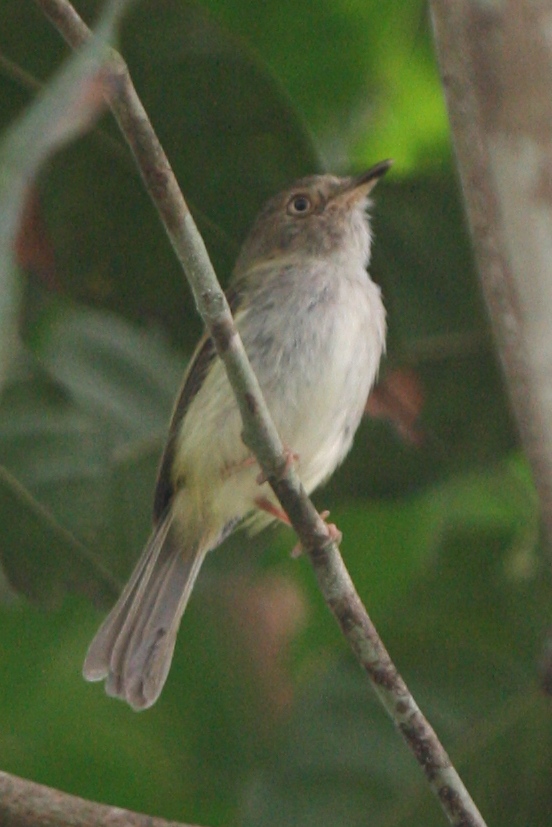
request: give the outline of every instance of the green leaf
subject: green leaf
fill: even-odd
[[[247,1],[229,3],[224,0],[206,0],[206,4],[231,31],[253,45],[285,88],[297,109],[302,113],[313,135],[317,147],[330,166],[336,169],[352,162],[358,167],[392,156],[401,176],[420,168],[436,168],[448,155],[448,124],[437,71],[426,7],[420,0],[389,0],[384,4],[371,0],[335,0],[325,3],[287,0],[259,5],[253,14]]]
[[[35,334],[35,342],[43,362],[51,374],[81,408],[108,422],[109,428],[117,432],[117,441],[122,444],[129,440],[147,440],[163,432],[167,425],[167,418],[183,373],[183,360],[175,356],[160,333],[137,328],[111,313],[105,313],[61,303],[55,308],[51,307],[41,333]]]
[[[45,541],[29,543],[28,562],[9,551],[11,541],[6,545],[12,583],[34,582],[22,589],[34,597],[41,586],[40,572],[51,555],[44,552],[51,539],[51,525],[58,525],[93,551],[99,564],[96,587],[100,587],[106,570],[120,578],[126,574],[149,532],[153,481],[168,417],[182,367],[158,334],[139,331],[107,314],[62,306],[55,312],[50,308],[48,331],[37,332],[48,373],[31,361],[8,386],[0,404],[0,461],[32,496],[20,500],[16,521],[9,499],[1,502],[0,517],[10,532],[17,531],[25,503],[33,510],[28,519],[35,537],[43,519]],[[52,579],[58,581],[58,592],[75,585],[75,578],[64,578],[62,568],[52,567]],[[19,581],[15,574],[19,561],[27,570],[33,561],[34,574],[28,572]],[[93,578],[89,570],[79,569],[83,589]],[[43,581],[44,596],[53,589],[52,582]]]
[[[66,590],[79,592],[98,605],[105,605],[112,601],[119,592],[119,585],[108,570],[104,568],[72,534],[55,521],[52,517],[8,471],[0,466],[0,511],[3,528],[0,556],[3,568],[12,587],[40,605],[50,609],[59,607]]]

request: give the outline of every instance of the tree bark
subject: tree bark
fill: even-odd
[[[479,0],[430,0],[435,38],[463,194],[482,286],[521,439],[532,467],[548,540],[552,539],[552,42],[549,36],[552,8],[549,0],[506,0],[490,3]]]
[[[5,827],[100,827],[167,827],[191,827],[193,826],[140,814],[120,808],[92,802],[0,771],[0,826]]]

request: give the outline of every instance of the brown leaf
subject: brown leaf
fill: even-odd
[[[28,191],[26,199],[21,216],[20,223],[15,243],[15,254],[17,263],[20,268],[31,272],[35,275],[51,290],[57,290],[59,286],[56,275],[54,248],[46,226],[38,192],[35,186],[31,186]]]
[[[418,375],[413,370],[405,368],[399,368],[390,372],[370,393],[365,410],[366,414],[374,418],[388,420],[395,428],[404,441],[419,445],[423,440],[423,433],[417,424],[425,402],[425,393]]]

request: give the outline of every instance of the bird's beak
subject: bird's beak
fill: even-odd
[[[375,186],[380,178],[388,171],[394,161],[389,159],[378,163],[362,174],[347,179],[344,187],[337,195],[334,199],[345,203],[352,204],[367,196]]]

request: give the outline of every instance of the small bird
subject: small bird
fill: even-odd
[[[316,175],[302,179],[268,201],[245,240],[235,266],[228,297],[241,338],[283,443],[292,451],[302,483],[308,493],[327,480],[349,451],[385,348],[385,311],[378,286],[370,278],[366,269],[370,259],[371,231],[367,210],[369,193],[392,163],[384,160],[359,176]],[[106,679],[106,692],[127,701],[136,711],[150,706],[158,699],[169,672],[179,625],[204,558],[242,522],[255,531],[285,516],[268,484],[261,479],[258,465],[241,439],[242,422],[225,370],[207,333],[193,355],[174,409],[159,469],[154,499],[154,530],[129,581],[90,645],[83,669],[84,678],[91,681]]]

